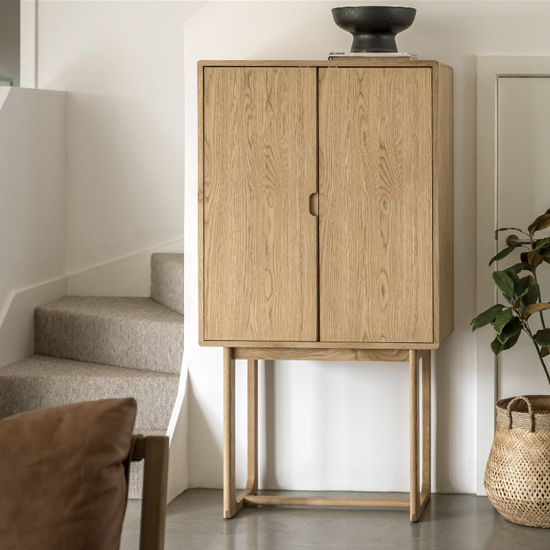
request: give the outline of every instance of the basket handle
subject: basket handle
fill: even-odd
[[[528,411],[530,418],[530,432],[535,432],[535,418],[531,402],[527,397],[523,396],[517,396],[512,399],[509,403],[507,407],[508,421],[509,421],[508,428],[511,429],[512,427],[512,407],[517,401],[522,400],[527,404]]]

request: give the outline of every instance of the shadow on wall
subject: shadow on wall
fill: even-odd
[[[432,355],[432,466],[433,470],[432,477],[435,481],[434,487],[440,492],[454,492],[452,489],[466,473],[453,470],[457,462],[451,458],[459,455],[458,450],[453,448],[453,443],[457,441],[456,432],[459,428],[459,423],[455,422],[452,426],[451,411],[454,407],[449,402],[453,395],[451,388],[452,383],[450,369],[452,362],[449,346],[444,345]],[[475,408],[475,402],[462,404],[465,407]],[[472,434],[472,445],[475,444],[475,434]],[[447,395],[447,399],[440,398]]]
[[[191,448],[192,441],[189,437],[189,454],[194,453],[200,453],[201,456],[207,457],[208,463],[219,465],[219,483],[215,481],[205,484],[199,482],[194,484],[192,476],[190,479],[191,488],[202,488],[221,487],[223,455],[223,441],[221,447],[219,444],[219,438],[212,429],[203,410],[199,405],[193,389],[192,373],[188,371],[187,386],[187,394],[189,401],[188,409],[189,413],[189,425],[198,436],[194,440],[197,447]],[[191,463],[191,455],[189,458]]]
[[[113,258],[129,254],[127,243],[132,243],[133,252],[157,243],[149,242],[156,229],[155,224],[167,215],[166,205],[175,202],[180,195],[183,205],[183,189],[176,190],[171,186],[159,185],[159,173],[164,173],[163,180],[179,181],[175,174],[183,172],[181,153],[165,128],[166,122],[147,113],[137,101],[72,92],[67,93],[67,134],[68,262],[69,272],[80,271],[103,262],[105,257]],[[151,142],[156,142],[155,155],[142,155]],[[175,227],[182,224],[174,219],[171,225]],[[173,171],[172,177],[165,178],[167,172]],[[181,235],[173,234],[174,240]]]
[[[408,443],[408,416],[408,363],[383,364],[368,362],[328,362],[266,361],[259,363],[259,390],[260,430],[259,437],[260,487],[266,489],[378,491],[384,490],[384,480],[389,479],[396,490],[408,491]],[[243,425],[243,414],[236,429]]]
[[[408,467],[403,465],[402,454],[394,452],[398,448],[403,450],[408,462],[408,444],[403,445],[402,436],[408,436],[408,426],[402,431],[402,424],[408,422],[408,403],[403,395],[400,403],[390,404],[393,390],[378,381],[376,386],[371,385],[377,374],[365,372],[354,380],[363,387],[364,399],[359,403],[349,403],[349,389],[344,382],[338,383],[338,379],[352,374],[345,370],[370,369],[374,371],[385,367],[372,363],[323,363],[315,365],[316,375],[312,382],[316,387],[296,389],[307,394],[311,391],[315,392],[315,406],[311,414],[315,419],[315,442],[308,433],[308,420],[296,418],[302,414],[295,410],[296,400],[280,393],[281,388],[286,394],[292,391],[284,364],[273,361],[259,361],[259,374],[261,382],[263,362],[263,389],[260,383],[259,408],[262,412],[262,400],[265,404],[265,415],[259,427],[260,455],[260,487],[271,489],[287,489],[282,465],[287,471],[293,462],[296,468],[305,467],[299,456],[303,453],[312,453],[310,466],[315,469],[321,480],[334,477],[330,470],[336,464],[347,470],[360,470],[362,463],[382,461],[396,473],[395,478],[408,480]],[[457,439],[450,436],[459,429],[461,422],[452,422],[450,402],[437,396],[452,396],[451,350],[445,345],[432,353],[432,415],[433,479],[440,492],[452,491],[454,486],[466,472],[457,469],[457,461],[452,459],[460,452],[452,446]],[[408,364],[393,363],[387,366],[397,370],[396,377],[406,380],[408,375]],[[386,428],[382,446],[378,445],[381,441],[374,426],[384,424]],[[292,429],[302,434],[293,442],[284,436]],[[363,418],[361,425],[346,423],[345,418],[356,418],[359,413]],[[335,418],[334,408],[348,413]],[[352,456],[345,453],[345,449],[356,449]],[[473,403],[463,403],[463,407],[476,407]],[[339,370],[341,376],[330,376]],[[363,490],[368,491],[373,488],[365,486]],[[311,396],[304,396],[308,403]],[[276,368],[281,370],[277,375]]]

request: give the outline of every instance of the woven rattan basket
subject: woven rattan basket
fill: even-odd
[[[499,401],[496,406],[497,412],[497,423],[494,440],[488,461],[485,476],[485,486],[489,499],[497,510],[507,519],[518,524],[536,527],[550,528],[550,396],[520,396]]]

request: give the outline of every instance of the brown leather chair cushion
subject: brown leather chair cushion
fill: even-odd
[[[130,452],[137,405],[133,398],[123,399],[111,399],[73,404],[14,415],[0,420],[0,550],[118,550],[127,499],[127,474],[125,462]]]

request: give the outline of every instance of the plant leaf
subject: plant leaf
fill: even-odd
[[[541,255],[538,250],[533,250],[527,254],[528,262],[531,265],[535,268],[539,266],[543,263],[544,259]]]
[[[512,337],[504,343],[501,343],[497,337],[491,344],[491,348],[494,354],[498,356],[501,352],[509,349],[514,346],[517,342],[521,334],[521,332]]]
[[[498,338],[497,336],[492,342],[491,345],[491,350],[493,351],[494,355],[498,356],[501,353],[503,345]]]
[[[548,228],[549,226],[550,228],[550,214],[549,216],[540,222],[538,223],[536,231],[537,230],[543,230]]]
[[[518,341],[521,334],[521,330],[517,335],[513,336],[504,343],[502,351],[508,350],[509,349],[513,347],[517,342]]]
[[[528,231],[531,236],[537,231],[550,227],[550,208],[546,212],[536,218],[532,224],[528,227]]]
[[[538,344],[543,347],[546,347],[550,346],[550,330],[546,329],[541,329],[535,334],[533,338],[537,344]]]
[[[538,250],[547,244],[550,240],[550,238],[546,237],[546,238],[541,239],[536,245],[533,250]]]
[[[501,312],[504,307],[502,304],[497,304],[492,306],[480,314],[471,321],[471,326],[472,332],[494,321],[499,313]]]
[[[497,261],[501,260],[507,256],[516,249],[518,245],[512,245],[502,250],[490,260],[489,265],[490,266],[496,261]]]
[[[494,329],[497,334],[500,335],[506,324],[510,322],[513,318],[513,312],[511,308],[506,308],[498,314],[495,320]]]
[[[494,283],[504,296],[511,298],[513,295],[514,285],[512,280],[510,276],[506,273],[502,271],[494,271],[492,276]]]
[[[521,277],[520,281],[524,289],[528,289],[527,293],[522,300],[522,304],[525,306],[536,303],[539,297],[539,288],[537,283],[535,279],[532,275],[527,275],[529,276]]]
[[[530,268],[529,264],[522,262],[520,262],[504,270],[508,275],[510,271],[512,271],[517,274],[524,270],[530,270]],[[550,249],[549,252],[550,254]]]
[[[517,317],[514,317],[504,328],[498,337],[499,341],[504,344],[513,337],[514,337],[520,333],[522,329],[522,325],[520,321]]]
[[[515,299],[523,295],[524,291],[524,288],[518,276],[515,272],[512,271],[507,273],[508,277],[509,276],[513,283],[513,298]]]
[[[543,358],[549,355],[550,353],[549,347],[547,346],[541,348],[541,355]]]
[[[517,309],[520,307],[521,300],[524,296],[528,294],[529,290],[530,289],[525,289],[515,300],[513,304],[514,308]]]
[[[550,248],[543,248],[539,253],[546,258],[550,258]]]
[[[526,319],[531,315],[534,313],[545,310],[550,309],[550,303],[533,303],[535,304],[531,304],[526,307],[523,313],[523,317]]]
[[[510,227],[508,228],[500,228],[496,230],[497,232],[513,230],[518,231],[524,234],[528,234],[522,230],[518,228]]]

